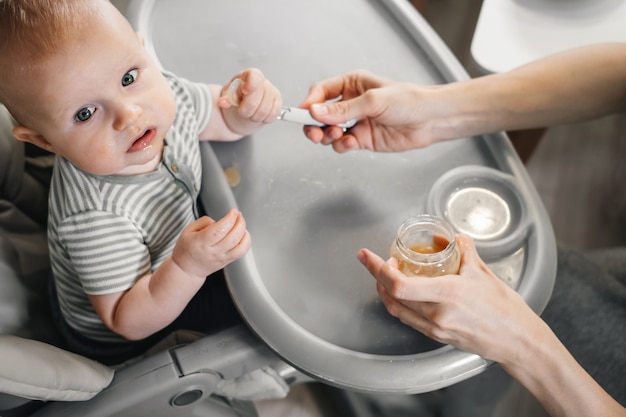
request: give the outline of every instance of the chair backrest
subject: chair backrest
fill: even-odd
[[[47,200],[49,180],[53,163],[53,156],[49,155],[31,157],[27,155],[25,144],[12,137],[13,122],[5,108],[0,105],[0,312],[0,334],[11,334],[53,343],[60,343],[60,339],[55,332],[51,322],[46,297],[47,284],[50,276],[49,258],[46,237]]]
[[[61,345],[61,339],[57,334],[51,321],[46,292],[50,273],[45,224],[47,213],[48,178],[52,168],[53,156],[45,154],[29,157],[26,152],[26,146],[12,137],[13,121],[4,107],[0,106],[0,394],[0,415],[19,415],[23,412],[32,412],[32,400],[85,400],[91,398],[111,382],[113,375],[112,370],[88,359],[70,353],[52,345]]]

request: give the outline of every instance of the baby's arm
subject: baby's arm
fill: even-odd
[[[243,80],[239,92],[241,99],[236,107],[229,102],[226,92],[227,87],[213,84],[209,85],[213,102],[212,111],[207,125],[199,136],[200,140],[209,140],[230,141],[238,139],[256,131],[265,124],[275,121],[280,113],[282,105],[282,98],[280,93],[274,85],[266,79],[262,72],[257,69],[248,69],[232,77]]]
[[[217,222],[207,217],[200,218],[184,229],[171,255],[159,267],[154,273],[142,277],[127,291],[104,295],[90,295],[89,297],[96,311],[105,324],[113,331],[130,340],[139,340],[149,336],[169,325],[183,310],[205,281],[206,276],[222,268],[231,262],[242,257],[250,248],[250,236],[246,229],[245,221],[239,211],[233,209]]]

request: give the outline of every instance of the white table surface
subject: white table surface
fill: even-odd
[[[580,46],[596,43],[617,41],[622,42],[626,41],[626,0],[484,0],[479,17],[471,46],[472,57],[480,69],[486,73],[503,72],[550,54]]]

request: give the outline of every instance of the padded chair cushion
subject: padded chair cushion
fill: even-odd
[[[29,315],[28,308],[28,294],[26,289],[20,279],[16,252],[8,240],[0,232],[0,333],[20,334],[26,336],[28,332],[24,328],[28,322]]]
[[[46,233],[46,229],[48,177],[51,173],[54,160],[50,155],[27,156],[25,145],[12,137],[11,130],[13,125],[5,108],[0,105],[0,332],[40,340],[56,345],[61,340],[52,324],[47,298],[47,287],[51,275]]]
[[[49,401],[80,401],[87,400],[93,397],[110,384],[114,374],[113,370],[103,365],[91,360],[44,343],[11,335],[0,335],[0,392],[31,399]]]

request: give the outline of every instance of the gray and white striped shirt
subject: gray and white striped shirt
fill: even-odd
[[[97,176],[82,171],[63,158],[57,156],[50,190],[48,232],[51,261],[61,312],[69,325],[85,336],[95,340],[117,342],[125,340],[107,328],[96,313],[86,294],[99,295],[124,291],[130,288],[141,276],[153,272],[172,251],[182,229],[196,218],[196,200],[201,180],[201,167],[198,136],[208,122],[212,103],[208,86],[187,81],[165,73],[176,99],[177,113],[172,127],[167,134],[162,163],[155,172],[133,176]]]

